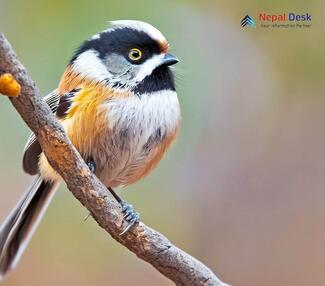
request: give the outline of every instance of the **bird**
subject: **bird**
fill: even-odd
[[[119,20],[110,22],[109,27],[83,42],[75,51],[64,71],[57,88],[43,98],[62,125],[72,143],[79,152],[91,171],[100,179],[121,206],[127,226],[120,235],[123,235],[139,222],[139,214],[113,190],[117,188],[127,186],[140,180],[152,171],[157,165],[178,134],[181,116],[180,107],[175,85],[173,65],[180,61],[169,50],[169,43],[159,30],[146,22],[135,20]],[[32,183],[0,227],[0,276],[1,280],[15,267],[20,259],[56,191],[62,180],[60,176],[50,165],[41,148],[36,136],[31,134],[24,148],[22,163],[24,171],[34,177]]]

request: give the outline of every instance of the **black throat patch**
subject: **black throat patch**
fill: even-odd
[[[153,71],[153,72],[134,87],[133,91],[137,94],[141,94],[155,92],[165,90],[169,90],[176,91],[174,77],[172,72],[170,68],[164,65],[157,68]]]

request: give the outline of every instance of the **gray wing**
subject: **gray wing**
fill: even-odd
[[[37,140],[36,136],[32,133],[29,137],[26,144],[24,148],[23,157],[23,168],[25,172],[31,175],[36,175],[38,172],[38,160],[39,156],[42,152],[41,146]],[[71,105],[71,100],[74,95],[78,90],[73,90],[70,92],[61,96],[58,95],[56,90],[55,90],[44,98],[45,101],[49,106],[52,112],[56,114],[57,116],[62,118],[70,107]]]

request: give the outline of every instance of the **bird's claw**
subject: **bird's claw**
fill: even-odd
[[[92,161],[88,161],[87,164],[88,167],[92,173],[94,173],[96,168],[96,166],[94,162]]]
[[[133,206],[125,202],[122,202],[122,212],[124,215],[124,219],[127,223],[127,225],[120,235],[122,235],[129,231],[135,224],[139,223],[140,219],[139,213],[136,212],[133,208]]]

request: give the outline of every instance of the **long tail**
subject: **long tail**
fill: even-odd
[[[28,244],[40,221],[59,185],[59,183],[52,183],[44,181],[38,176],[34,181],[4,222],[0,227],[0,282],[8,272],[15,267]]]

